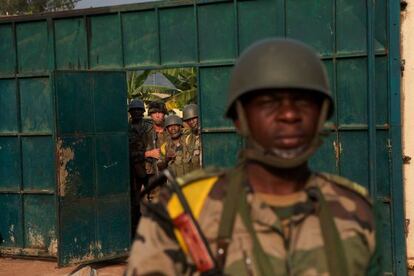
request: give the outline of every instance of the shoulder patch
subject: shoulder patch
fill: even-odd
[[[183,187],[194,183],[206,178],[217,177],[223,175],[225,171],[216,167],[206,167],[208,168],[195,170],[181,177],[177,178],[177,182]]]
[[[371,203],[368,190],[366,188],[359,184],[348,179],[347,178],[332,174],[326,173],[319,173],[319,175],[328,180],[335,183],[336,184],[343,187],[356,193],[362,197],[366,200]]]

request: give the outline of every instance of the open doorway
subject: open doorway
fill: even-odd
[[[201,148],[199,118],[199,110],[197,102],[197,72],[195,68],[188,67],[158,70],[127,71],[128,95],[129,130],[129,140],[131,187],[132,225],[134,230],[139,220],[139,200],[142,196],[141,191],[148,183],[150,179],[157,176],[161,170],[168,169],[174,174],[179,177],[197,169],[201,168]]]

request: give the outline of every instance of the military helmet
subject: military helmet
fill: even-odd
[[[170,115],[165,119],[164,126],[166,129],[169,126],[174,125],[178,125],[183,126],[183,122],[181,118],[179,116],[172,114],[174,115]]]
[[[130,102],[128,107],[128,111],[132,109],[144,109],[145,111],[145,107],[144,104],[142,100],[135,98],[137,99],[134,99]]]
[[[324,66],[317,54],[310,48],[301,42],[289,39],[267,39],[256,43],[249,47],[239,58],[232,73],[230,84],[226,113],[226,118],[236,118],[235,103],[242,96],[257,90],[280,89],[299,89],[313,93],[315,92],[327,98],[330,103],[328,118],[333,114],[333,99],[330,90],[327,74]]]
[[[169,113],[168,112],[164,103],[160,101],[153,101],[148,104],[148,113],[149,115],[156,112],[160,112],[165,114]]]
[[[183,110],[183,120],[185,121],[193,118],[198,117],[198,106],[195,104],[189,104],[185,106]]]

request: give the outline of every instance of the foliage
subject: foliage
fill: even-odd
[[[128,72],[128,76],[127,74],[128,80],[128,88],[127,86],[128,92],[128,99],[139,98],[145,102],[149,101],[151,96],[150,91],[144,88],[143,85],[148,76],[149,76],[151,72],[150,70],[146,70],[141,72],[137,71]]]
[[[37,13],[55,11],[59,11],[73,9],[76,3],[81,0],[0,0],[0,15],[12,15],[33,14]]]
[[[175,108],[182,109],[187,103],[196,102],[197,83],[196,72],[195,68],[174,68],[176,69],[152,70],[136,71],[128,73],[128,98],[130,99],[138,97],[145,102],[156,100],[164,100],[166,104],[168,110]],[[161,73],[175,86],[175,88],[153,85],[143,84],[150,74]],[[164,99],[159,96],[163,93],[169,95]]]

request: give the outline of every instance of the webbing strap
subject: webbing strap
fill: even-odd
[[[259,272],[259,275],[264,276],[271,276],[276,275],[271,264],[269,256],[265,253],[262,247],[254,229],[250,214],[250,209],[247,203],[246,194],[245,190],[243,188],[240,196],[239,203],[239,211],[245,226],[247,229],[253,241],[253,253],[254,261]]]
[[[227,248],[231,240],[236,214],[238,202],[239,192],[242,188],[243,178],[243,173],[242,168],[237,167],[226,175],[230,175],[228,187],[223,205],[223,209],[220,222],[218,233],[218,255],[217,257],[219,266],[224,269],[225,262],[227,253]]]
[[[319,203],[318,214],[324,243],[324,247],[328,265],[330,275],[341,276],[345,276],[349,275],[348,272],[347,261],[342,241],[341,239],[335,223],[333,217],[330,207],[327,203],[319,188],[315,188],[311,190],[317,197]]]
[[[218,260],[222,269],[224,269],[226,253],[228,244],[230,243],[237,211],[239,212],[246,227],[253,241],[253,258],[257,268],[261,276],[269,276],[274,275],[272,266],[271,266],[269,257],[264,252],[253,227],[253,223],[250,216],[250,209],[248,206],[246,199],[246,192],[243,186],[244,182],[243,173],[243,168],[240,166],[227,175],[232,175],[229,179],[229,184],[223,206],[223,210],[218,234]]]

